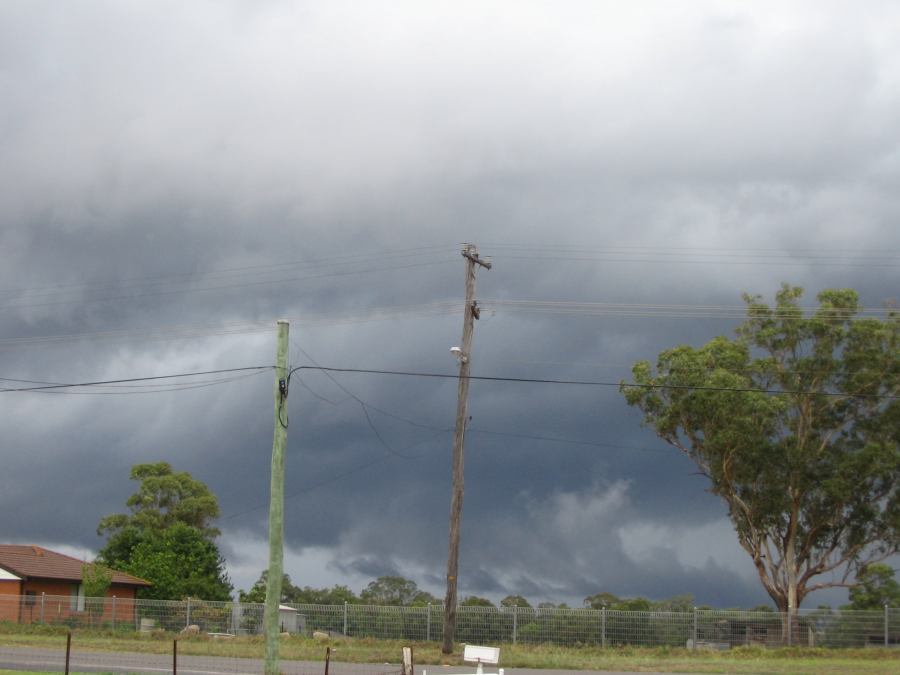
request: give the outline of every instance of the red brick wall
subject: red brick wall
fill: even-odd
[[[0,580],[0,621],[18,621],[19,611],[19,601],[18,597],[22,592],[19,580]]]
[[[27,580],[21,592],[23,596],[27,591],[35,591],[34,605],[19,601],[16,610],[16,615],[23,624],[41,621],[41,610],[43,604],[43,620],[48,623],[54,623],[64,621],[70,617],[77,617],[87,624],[89,617],[87,612],[72,609],[72,592],[73,582],[46,580]],[[134,605],[135,591],[133,587],[114,585],[107,591],[107,598],[116,597],[115,606],[115,622],[134,622]],[[102,615],[95,618],[101,623],[113,621],[113,604],[111,600],[106,600]],[[14,616],[11,620],[17,620]]]

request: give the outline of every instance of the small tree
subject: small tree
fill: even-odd
[[[267,584],[268,570],[263,570],[259,578],[248,592],[239,591],[239,601],[243,603],[256,603],[261,604],[265,603]],[[280,602],[299,602],[295,596],[300,590],[292,584],[291,580],[288,574],[283,574],[281,588],[281,595]]]
[[[363,603],[377,605],[388,605],[407,606],[412,604],[420,594],[420,590],[415,582],[399,576],[382,576],[370,583],[360,594],[360,598]]]
[[[857,575],[856,581],[857,585],[850,589],[849,595],[851,602],[848,608],[856,610],[872,610],[881,609],[886,605],[890,607],[900,608],[900,585],[894,578],[894,571],[891,566],[881,563],[877,563],[868,566]]]
[[[495,605],[488,599],[477,596],[471,595],[466,597],[460,602],[460,606],[471,606],[495,608]]]
[[[500,606],[505,607],[513,607],[530,608],[531,606],[528,600],[524,597],[520,595],[509,595],[500,600]]]
[[[619,597],[609,592],[601,592],[584,598],[583,602],[584,606],[594,609],[612,608],[617,605],[621,601]]]
[[[105,604],[105,598],[111,584],[113,574],[110,569],[99,563],[87,563],[82,566],[82,587],[86,600],[86,609],[92,624],[103,616]]]

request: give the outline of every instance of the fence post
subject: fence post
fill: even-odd
[[[414,675],[414,668],[412,648],[408,647],[403,647],[402,650],[403,663],[402,668],[402,675]]]
[[[173,640],[173,669],[172,671],[173,675],[177,675],[177,638]]]
[[[884,609],[884,646],[887,647],[889,646],[889,605],[885,602]]]
[[[607,609],[605,605],[601,605],[601,646],[606,649],[607,646]]]
[[[41,592],[40,615],[40,623],[44,624],[45,598],[45,592]]]
[[[191,599],[189,595],[186,600],[186,622],[185,627],[189,626],[191,622],[190,623],[191,607]]]
[[[71,630],[67,634],[66,648],[65,665],[65,675],[69,675],[70,660],[71,642]]]
[[[346,636],[348,635],[348,601],[345,601],[343,611],[343,635]]]
[[[698,608],[695,606],[693,609],[693,620],[692,641],[693,649],[697,649],[698,635]]]
[[[512,640],[513,644],[517,644],[517,620],[518,608],[516,604],[514,604],[512,610],[513,608],[513,625]]]
[[[117,601],[116,595],[112,595],[112,628],[115,632],[116,626]]]
[[[427,605],[426,629],[426,641],[430,641],[431,610],[431,604],[430,601]]]

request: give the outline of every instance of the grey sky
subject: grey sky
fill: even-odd
[[[454,372],[448,349],[459,341],[463,279],[459,242],[474,241],[496,264],[477,279],[486,314],[476,327],[473,367],[480,374],[620,381],[634,362],[674,344],[733,333],[736,318],[695,316],[698,310],[577,315],[516,311],[510,300],[739,307],[743,290],[770,296],[783,280],[805,286],[809,305],[823,287],[856,287],[869,308],[897,297],[900,278],[900,50],[895,35],[900,9],[888,2],[731,3],[497,2],[233,2],[6,2],[0,12],[0,376],[33,380],[82,381],[270,364],[275,318],[291,318],[294,364]],[[577,602],[596,591],[656,597],[693,592],[699,602],[724,606],[767,601],[731,532],[725,511],[687,461],[657,441],[615,390],[476,383],[471,391],[460,593]],[[210,484],[222,502],[222,546],[236,587],[249,588],[266,562],[264,521],[271,437],[271,382],[265,374],[205,388],[118,396],[3,394],[4,466],[0,482],[1,540],[96,552],[99,517],[124,509],[130,464],[164,459]],[[379,573],[400,572],[440,595],[445,564],[451,433],[456,395],[453,382],[335,374],[351,394],[414,425],[370,409],[381,445],[356,401],[325,375],[304,371],[290,398],[286,569],[297,584],[362,586]],[[841,593],[815,596],[807,603],[843,601]],[[85,338],[46,342],[45,337],[86,334]]]

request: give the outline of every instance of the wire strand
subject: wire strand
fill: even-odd
[[[649,384],[618,382],[535,378],[469,375],[468,380],[499,382],[611,387],[708,391],[747,393],[761,393],[777,395],[817,395],[847,398],[900,399],[900,396],[891,394],[865,394],[861,393],[849,394],[844,393],[804,390],[787,390],[745,387],[719,387],[666,384]],[[297,366],[292,370],[318,370],[330,372],[339,372],[444,379],[460,379],[458,374],[435,373],[373,369],[341,368],[318,366]]]

